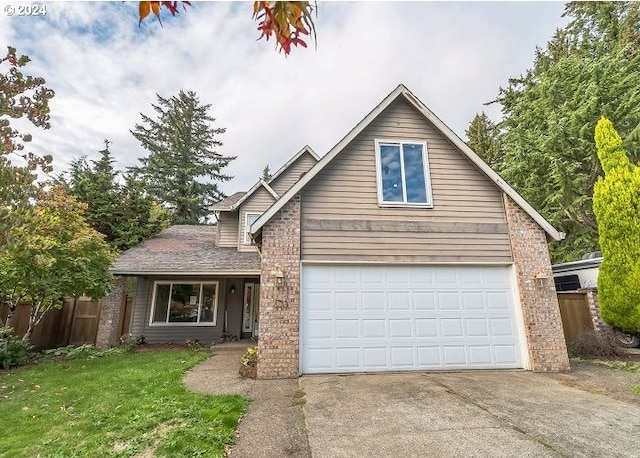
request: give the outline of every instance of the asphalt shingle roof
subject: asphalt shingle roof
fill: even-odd
[[[150,274],[215,274],[221,272],[258,272],[260,268],[260,258],[257,252],[240,252],[234,247],[215,247],[216,231],[216,226],[198,225],[176,225],[169,228],[152,238],[124,252],[112,266],[111,271],[115,274],[129,274],[133,275]]]
[[[230,196],[210,206],[208,210],[215,211],[229,211],[237,201],[238,202],[247,192],[236,192]]]

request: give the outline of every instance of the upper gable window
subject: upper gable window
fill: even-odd
[[[432,203],[427,157],[426,142],[406,141],[401,142],[376,140],[376,155],[378,186],[378,204],[395,206],[400,205],[430,207]]]
[[[249,233],[250,227],[261,215],[261,213],[245,213],[245,217],[244,234],[243,244],[247,245],[251,244],[251,238]]]

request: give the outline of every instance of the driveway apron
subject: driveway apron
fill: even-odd
[[[425,373],[306,376],[301,379],[301,388],[306,394],[305,414],[310,446],[313,458],[368,457],[514,457],[640,457],[640,406],[565,386],[551,376],[517,371],[467,371],[455,373]]]

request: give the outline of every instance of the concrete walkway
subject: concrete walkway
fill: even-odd
[[[236,443],[231,452],[232,458],[267,458],[278,457],[311,458],[302,409],[303,395],[299,390],[298,380],[254,380],[240,377],[238,373],[241,358],[247,347],[254,343],[242,341],[220,344],[214,347],[213,356],[194,368],[185,375],[184,383],[191,390],[206,394],[236,394],[244,396],[252,400],[248,410],[238,426]]]

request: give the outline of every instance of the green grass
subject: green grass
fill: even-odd
[[[45,457],[49,458],[76,457],[132,457],[138,455],[180,457],[223,456],[225,445],[233,442],[235,428],[249,401],[239,396],[206,396],[187,391],[182,382],[184,372],[209,356],[206,352],[182,351],[158,351],[141,353],[113,354],[98,358],[56,362],[50,361],[0,375],[0,457]]]
[[[639,394],[640,394],[640,385],[635,385],[633,388],[634,393]]]

